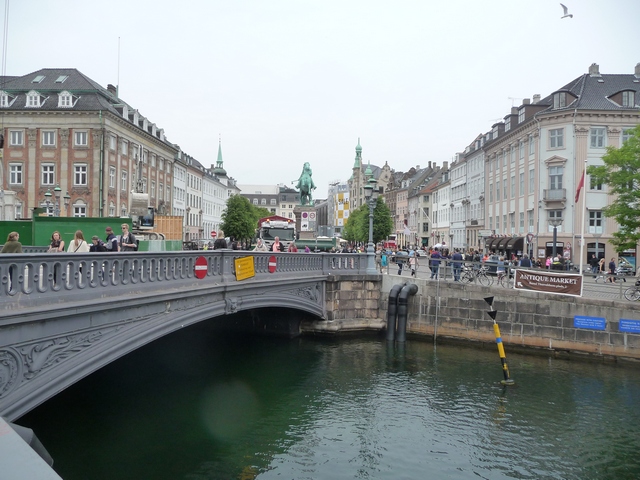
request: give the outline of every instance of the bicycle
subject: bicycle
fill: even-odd
[[[636,281],[634,286],[629,288],[625,290],[624,295],[625,298],[629,301],[639,301],[640,299],[640,280]]]
[[[511,288],[513,287],[513,283],[510,276],[506,272],[502,271],[501,271],[497,273],[497,284],[505,288]]]
[[[493,278],[487,274],[488,270],[486,267],[475,268],[466,266],[462,266],[462,272],[460,277],[460,281],[464,283],[469,283],[476,282],[484,286],[491,286],[493,283]]]

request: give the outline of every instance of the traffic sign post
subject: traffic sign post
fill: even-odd
[[[273,255],[269,257],[268,264],[268,269],[269,273],[274,273],[276,270],[277,262],[277,258]]]
[[[214,238],[218,235],[217,234],[215,231],[211,231],[211,237]]]
[[[204,256],[200,256],[195,260],[194,273],[197,279],[201,279],[205,278],[207,274],[208,268],[208,264],[207,260]]]

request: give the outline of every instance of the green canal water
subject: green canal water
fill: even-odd
[[[201,325],[178,332],[120,359],[55,397],[16,422],[33,428],[55,461],[54,468],[65,480],[120,479],[255,479],[577,479],[640,479],[640,368],[576,362],[513,354],[506,348],[514,387],[501,387],[502,373],[497,351],[410,341],[402,348],[390,347],[379,337],[329,339],[273,339],[226,333]]]

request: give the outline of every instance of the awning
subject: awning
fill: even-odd
[[[490,241],[487,248],[491,251],[495,251],[497,248],[498,243],[502,240],[502,237],[496,237],[489,239]]]
[[[506,250],[515,251],[513,252],[520,251],[524,251],[524,243],[525,237],[514,237],[510,238],[505,247]]]
[[[500,239],[496,246],[496,249],[499,250],[505,250],[506,246],[506,245],[511,239],[511,237],[504,237]]]

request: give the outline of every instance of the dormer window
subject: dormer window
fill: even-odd
[[[554,104],[553,108],[556,109],[562,108],[566,107],[566,93],[564,92],[558,92],[553,95],[553,100]]]
[[[622,94],[622,106],[625,107],[635,107],[635,92],[633,91],[623,91]]]
[[[505,132],[510,130],[511,122],[511,118],[509,117],[505,119]]]
[[[13,101],[15,97],[10,96],[7,92],[3,91],[0,91],[0,108],[6,108],[10,106]]]
[[[73,105],[73,98],[71,94],[67,91],[62,91],[64,92],[59,93],[59,100],[58,107],[61,108],[71,108]]]
[[[518,123],[520,123],[524,122],[525,118],[525,113],[526,109],[524,107],[520,109],[518,115]]]
[[[34,90],[28,92],[26,96],[26,107],[37,108],[41,107],[46,99],[43,99],[43,96],[38,92]]]

